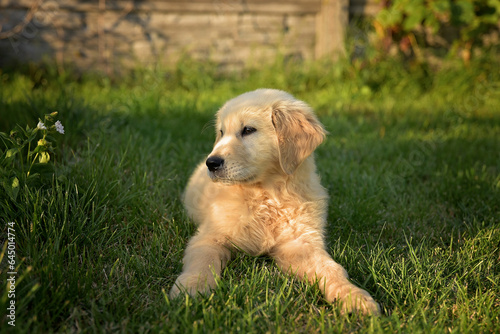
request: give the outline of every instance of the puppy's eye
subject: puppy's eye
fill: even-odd
[[[242,130],[241,135],[244,136],[249,135],[257,131],[255,128],[249,126],[245,126]]]
[[[221,128],[220,133],[221,138],[222,137],[224,133],[223,132]]]

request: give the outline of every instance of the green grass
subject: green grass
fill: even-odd
[[[9,327],[3,314],[9,302],[6,292],[6,253],[1,265],[0,330],[37,333],[74,331],[93,332],[326,332],[483,333],[499,331],[500,307],[500,64],[492,58],[476,60],[469,68],[451,63],[437,71],[392,60],[368,63],[361,69],[347,63],[283,64],[279,62],[260,71],[248,70],[240,74],[219,75],[208,65],[186,62],[169,71],[139,71],[115,81],[100,77],[57,76],[41,69],[28,73],[5,73],[0,76],[0,131],[9,131],[17,124],[35,126],[41,115],[57,110],[67,133],[59,137],[55,158],[56,175],[39,187],[24,187],[15,202],[0,192],[0,229],[5,236],[8,222],[15,221],[18,271],[16,290],[16,328]],[[193,168],[211,149],[213,138],[212,116],[224,101],[240,93],[260,87],[282,88],[311,104],[330,133],[325,143],[316,152],[319,173],[331,196],[327,237],[330,255],[347,268],[353,281],[369,291],[381,305],[385,314],[377,318],[341,315],[335,305],[328,304],[316,288],[279,273],[270,258],[253,258],[240,253],[224,271],[218,286],[209,297],[170,299],[166,296],[180,270],[183,251],[195,228],[185,215],[179,198]]]

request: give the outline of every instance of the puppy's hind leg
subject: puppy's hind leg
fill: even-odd
[[[272,254],[281,270],[296,275],[302,279],[306,277],[312,283],[318,282],[319,287],[329,302],[341,302],[342,311],[347,313],[356,312],[367,314],[380,315],[380,308],[377,302],[371,297],[369,293],[351,283],[348,279],[348,274],[342,266],[334,261],[326,251],[322,247],[294,240],[281,245],[274,250]]]
[[[222,243],[218,242],[217,238],[206,235],[198,234],[191,239],[187,246],[183,260],[183,270],[181,274],[177,279],[169,294],[172,299],[177,296],[183,291],[188,292],[191,296],[195,296],[197,292],[206,293],[215,287],[215,278],[220,275],[222,270],[231,256],[230,250]]]

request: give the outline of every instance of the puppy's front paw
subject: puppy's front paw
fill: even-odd
[[[170,298],[174,298],[183,292],[186,292],[194,298],[198,292],[204,294],[208,292],[215,287],[215,278],[211,275],[205,275],[197,273],[196,274],[182,273],[177,279],[169,294]]]
[[[380,307],[378,303],[372,298],[368,292],[354,286],[349,289],[347,293],[338,296],[339,300],[342,304],[342,313],[348,313],[359,312],[363,314],[372,315],[377,316],[381,314]]]

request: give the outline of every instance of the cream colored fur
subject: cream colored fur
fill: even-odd
[[[347,273],[344,268],[333,260],[325,249],[323,233],[326,221],[328,196],[316,172],[313,151],[323,140],[326,132],[309,106],[281,90],[259,89],[239,96],[229,101],[218,111],[216,126],[217,136],[213,150],[209,156],[224,159],[224,163],[216,170],[210,172],[204,162],[199,165],[189,181],[185,194],[184,201],[188,214],[198,225],[198,232],[189,242],[185,251],[183,271],[170,292],[170,296],[174,297],[184,291],[190,294],[205,293],[215,287],[215,278],[230,259],[232,251],[238,249],[254,255],[268,254],[273,257],[281,270],[318,283],[327,300],[331,302],[339,301],[344,312],[359,311],[369,314],[379,314],[379,306],[368,293],[349,282]],[[245,127],[257,130],[248,134],[243,133]]]

